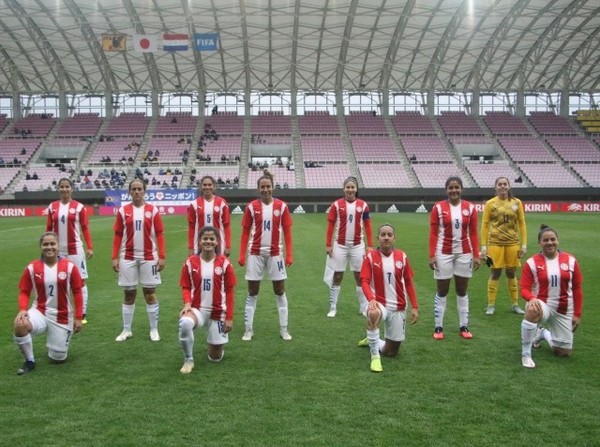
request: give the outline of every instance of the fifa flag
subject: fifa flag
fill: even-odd
[[[158,45],[158,35],[134,35],[133,37],[134,49],[137,51],[146,53],[151,52],[156,52]]]
[[[102,49],[107,52],[118,52],[126,50],[126,40],[127,36],[123,34],[102,34]]]
[[[171,52],[182,51],[188,51],[189,37],[187,34],[163,34],[163,50]]]
[[[194,47],[196,51],[218,51],[219,33],[217,32],[213,33],[194,33]]]

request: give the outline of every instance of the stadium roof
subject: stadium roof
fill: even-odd
[[[598,0],[207,0],[4,0],[0,5],[0,24],[2,31],[0,42],[0,94],[25,93],[74,93],[200,91],[234,92],[243,90],[274,91],[304,90],[309,91],[347,90],[352,91],[465,91],[567,90],[581,92],[597,92],[600,88],[600,5]],[[194,51],[194,33],[218,33],[218,50]],[[188,51],[164,51],[164,33],[189,35]],[[143,34],[149,37],[150,49],[156,43],[156,51],[144,53],[133,48]],[[125,51],[108,51],[112,42]],[[210,46],[214,39],[208,38],[204,43]]]

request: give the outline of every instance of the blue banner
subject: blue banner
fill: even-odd
[[[183,206],[188,204],[197,198],[197,190],[193,189],[188,189],[184,190],[178,189],[160,189],[158,190],[147,190],[145,196],[145,201],[158,206],[161,205],[179,205]],[[105,206],[121,207],[120,206],[131,202],[131,197],[127,190],[105,190]]]
[[[219,35],[218,31],[213,33],[195,33],[193,37],[195,51],[217,51],[218,49]]]

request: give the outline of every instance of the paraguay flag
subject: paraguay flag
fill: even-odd
[[[155,52],[157,49],[158,39],[158,35],[134,35],[133,39],[134,43],[134,50],[142,52]]]
[[[163,34],[163,50],[171,52],[180,51],[187,51],[189,43],[189,36],[186,34]]]

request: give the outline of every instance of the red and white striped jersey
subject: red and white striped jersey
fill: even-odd
[[[191,202],[188,208],[188,249],[193,249],[195,252],[198,248],[198,234],[201,229],[206,226],[212,226],[218,230],[220,253],[223,253],[225,248],[231,248],[230,232],[225,230],[230,224],[230,211],[227,202],[221,197],[217,196],[213,196],[213,200],[208,201],[201,196]]]
[[[245,209],[242,221],[242,227],[251,229],[250,237],[248,247],[249,255],[260,255],[279,256],[283,254],[283,227],[291,227],[292,223],[291,215],[286,203],[279,199],[275,199],[268,205],[258,199],[249,203]]]
[[[540,252],[527,260],[523,267],[520,280],[521,296],[527,301],[536,298],[544,302],[559,314],[581,317],[583,301],[582,282],[582,275],[575,257],[565,252],[559,252],[555,259],[548,259]]]
[[[113,243],[113,253],[112,258],[116,259],[119,254],[126,260],[156,260],[165,258],[164,247],[163,224],[158,208],[151,204],[145,204],[139,208],[130,203],[119,208],[113,229],[115,235]]]
[[[88,249],[93,249],[89,227],[89,223],[86,208],[80,203],[72,199],[69,203],[64,204],[60,201],[55,201],[50,204],[47,210],[47,214],[46,231],[50,231],[54,232],[58,235],[59,245],[59,254],[62,256],[80,254],[84,254],[83,245],[81,237],[83,235]]]
[[[433,257],[437,254],[465,254],[474,253],[477,257],[479,252],[477,212],[473,204],[467,201],[463,200],[456,206],[452,205],[447,199],[436,203],[431,211],[430,218],[429,257]]]
[[[234,268],[229,259],[222,255],[218,255],[211,261],[203,261],[199,255],[192,255],[186,260],[182,269],[180,280],[180,285],[182,289],[184,303],[189,302],[194,308],[207,310],[211,312],[211,320],[233,320],[234,300],[234,287],[236,283]]]
[[[360,276],[363,291],[369,301],[375,300],[391,311],[405,311],[407,304],[407,298],[410,299],[413,309],[419,309],[413,282],[413,272],[407,257],[402,250],[394,249],[390,256],[385,256],[380,250],[372,250],[368,253],[363,261]]]
[[[73,263],[65,258],[59,258],[57,263],[51,267],[47,265],[40,259],[32,261],[24,270],[19,285],[20,292],[19,297],[19,310],[27,310],[29,305],[30,292],[35,291],[35,301],[34,306],[49,319],[59,324],[73,327],[74,317],[81,319],[83,315],[82,280],[79,270]],[[70,300],[73,293],[73,302]]]
[[[363,244],[364,234],[364,221],[370,219],[368,204],[364,200],[358,199],[350,203],[344,198],[340,198],[331,205],[328,215],[328,222],[335,224],[335,233],[334,238],[336,243],[347,246],[354,246]]]

